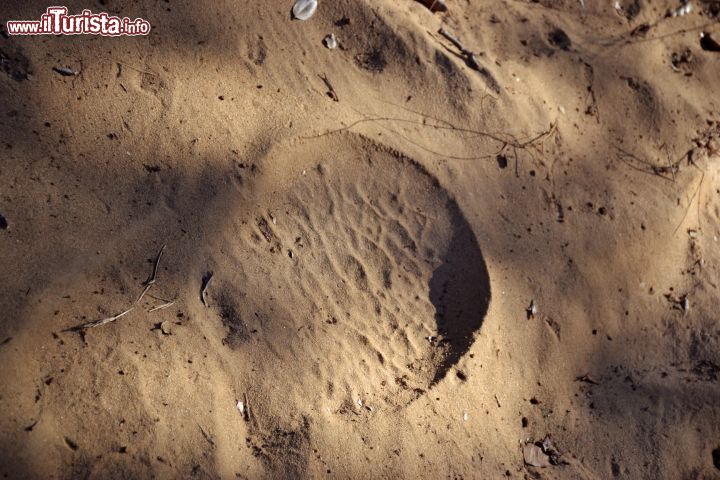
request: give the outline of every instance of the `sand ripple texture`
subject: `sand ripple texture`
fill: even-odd
[[[367,404],[401,406],[409,403],[437,383],[468,350],[488,308],[490,292],[487,270],[475,237],[456,202],[423,167],[410,158],[361,137],[337,133],[330,138],[307,140],[270,151],[264,163],[271,176],[259,189],[260,206],[254,218],[227,238],[231,262],[218,272],[218,281],[210,302],[218,320],[224,327],[225,348],[257,351],[260,358],[275,357],[256,366],[264,378],[272,378],[292,391],[317,400],[317,388],[293,382],[311,369],[316,380],[325,385],[323,401],[340,410],[354,399],[365,398]],[[298,165],[293,159],[305,159],[307,165]]]

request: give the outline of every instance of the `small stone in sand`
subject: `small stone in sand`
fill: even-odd
[[[160,326],[161,332],[165,335],[170,335],[172,334],[171,330],[171,326],[169,322],[165,321],[166,322],[162,322]]]
[[[329,33],[331,34],[326,35],[323,40],[323,44],[329,49],[333,49],[337,48],[338,44],[337,39],[334,33]]]
[[[298,0],[295,4],[292,10],[293,18],[300,20],[307,20],[312,17],[316,10],[318,5],[316,0]]]

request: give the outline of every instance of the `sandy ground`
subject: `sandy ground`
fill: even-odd
[[[315,17],[305,22],[290,20],[291,1],[70,1],[71,13],[89,8],[151,20],[149,37],[0,37],[0,447],[3,478],[409,478],[720,479],[720,330],[717,311],[720,276],[720,55],[700,33],[720,40],[717,0],[698,2],[686,17],[666,17],[675,2],[567,0],[448,0],[448,13],[434,13],[412,0],[321,0]],[[49,4],[4,1],[0,19],[37,19]],[[528,455],[545,464],[550,458],[532,443],[552,436],[554,466],[527,466]],[[438,31],[443,26],[475,54],[478,70]],[[67,330],[131,309],[117,321],[81,331]],[[321,41],[332,31],[340,48],[328,50]],[[70,67],[78,76],[60,76],[52,67]]]

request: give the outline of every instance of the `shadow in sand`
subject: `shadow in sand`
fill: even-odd
[[[453,235],[442,265],[434,271],[429,283],[430,289],[430,299],[436,310],[435,318],[440,336],[442,358],[432,383],[435,384],[444,378],[449,369],[468,351],[474,340],[475,333],[481,326],[488,309],[491,296],[489,277],[484,259],[474,233],[454,200],[449,200],[448,208],[452,216]]]
[[[17,444],[17,440],[8,436],[0,439],[0,447],[3,453],[2,461],[0,461],[0,478],[9,479],[22,479],[37,478],[37,475],[32,465],[28,463],[27,459],[18,454]]]

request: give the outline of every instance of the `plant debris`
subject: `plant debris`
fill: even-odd
[[[324,83],[328,90],[326,93],[328,97],[330,97],[334,102],[339,102],[339,98],[333,86],[329,80],[326,75],[319,75],[319,77]],[[275,218],[271,216],[274,224],[276,222]]]
[[[99,320],[87,323],[74,327],[62,331],[67,332],[79,332],[87,329],[94,328],[108,324],[113,322],[121,318],[132,311],[133,311],[134,307],[132,307],[117,315]]]
[[[75,76],[79,75],[80,72],[72,69],[68,67],[53,67],[53,70],[57,73],[63,76]]]
[[[498,94],[502,91],[499,84],[489,70],[480,64],[476,57],[475,53],[466,48],[460,40],[444,28],[441,28],[438,33],[451,42],[454,46],[458,48],[465,59],[468,66],[480,73],[489,88]]]
[[[164,243],[158,253],[154,262],[153,269],[150,276],[144,283],[144,289],[134,304],[138,304],[156,281],[156,277],[159,264],[161,258],[165,249],[166,245]]]
[[[560,457],[561,455],[554,446],[551,435],[547,434],[541,442],[526,442],[523,446],[523,456],[526,465],[540,468],[544,468],[552,466],[565,465],[568,463]]]
[[[527,443],[523,445],[523,455],[525,464],[533,467],[544,468],[552,466],[548,456],[543,452],[542,448],[533,443]]]
[[[150,313],[167,308],[175,304],[175,301],[170,301],[152,308],[147,312]]]
[[[144,288],[140,295],[131,307],[119,314],[96,321],[90,322],[63,330],[63,332],[80,332],[82,335],[85,330],[105,325],[113,322],[119,319],[133,311],[135,307],[145,295],[153,284],[155,284],[157,272],[160,260],[165,248],[164,244],[159,251],[154,262],[153,269],[149,278],[144,283]]]
[[[202,427],[198,425],[201,432],[203,436],[210,445],[214,447],[215,445],[215,443],[212,438]]]

